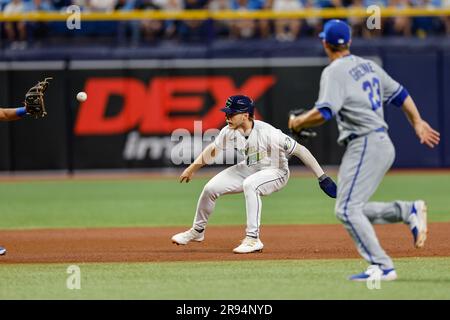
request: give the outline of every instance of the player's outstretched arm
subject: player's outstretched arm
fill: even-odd
[[[21,119],[26,113],[26,111],[25,107],[21,107],[23,108],[0,108],[0,121],[9,121]]]
[[[298,143],[297,144],[292,154],[294,155],[298,158],[314,173],[317,178],[321,177],[324,173],[323,169],[321,167],[315,158],[307,148],[302,145]]]
[[[337,187],[333,180],[325,174],[323,170],[315,158],[307,148],[297,143],[297,144],[293,152],[293,154],[297,157],[310,169],[311,169],[318,179],[320,187],[326,194],[332,198],[336,198],[337,191]]]
[[[293,129],[295,131],[299,131],[304,128],[307,128],[319,126],[326,122],[326,119],[325,119],[317,108],[312,108],[312,109],[305,113],[295,117],[290,118],[288,122],[288,127],[289,129]]]
[[[403,103],[402,108],[406,115],[410,123],[413,127],[419,139],[421,144],[425,144],[431,148],[439,144],[440,138],[440,133],[433,129],[427,122],[422,119],[418,110],[411,96],[408,96]]]
[[[181,184],[184,180],[187,183],[191,180],[194,173],[204,166],[212,163],[217,153],[217,149],[214,143],[212,143],[206,147],[202,152],[189,167],[184,170],[179,179],[179,180]]]

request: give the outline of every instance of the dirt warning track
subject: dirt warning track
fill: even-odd
[[[352,241],[342,225],[292,225],[288,226],[262,226],[261,239],[265,246],[263,252],[244,255],[233,254],[232,249],[237,246],[244,235],[244,226],[220,227],[209,227],[203,243],[191,243],[186,246],[179,246],[172,244],[170,239],[173,234],[187,230],[183,227],[159,228],[62,229],[18,230],[0,230],[0,244],[8,249],[6,256],[0,256],[0,264],[11,263],[124,262],[202,261],[249,260],[308,259],[357,258],[359,256]],[[427,257],[450,256],[450,223],[431,223],[429,227],[429,235],[425,247],[419,250],[414,248],[411,234],[406,226],[401,224],[395,225],[376,226],[377,233],[384,248],[393,258],[404,257]]]

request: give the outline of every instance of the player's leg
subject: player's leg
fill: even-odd
[[[222,171],[212,178],[208,182],[204,187],[198,201],[196,213],[194,220],[193,227],[197,230],[203,230],[206,226],[209,217],[213,212],[217,198],[222,195],[243,192],[243,181],[252,173],[245,164],[237,164]]]
[[[285,186],[289,178],[289,171],[281,169],[266,169],[257,172],[247,177],[243,183],[243,187],[246,203],[247,223],[246,236],[241,245],[233,250],[236,253],[247,253],[259,251],[263,248],[263,244],[259,239],[259,230],[260,226],[262,205],[261,196],[268,195],[281,189]]]
[[[403,222],[407,223],[409,217],[412,210],[413,202],[401,201],[395,201],[393,202],[370,202],[366,203],[363,209],[364,214],[368,217],[372,224],[388,224],[392,223]]]
[[[415,201],[405,201],[383,202],[369,202],[364,207],[364,214],[368,217],[372,224],[382,224],[402,222],[408,225],[409,228],[413,237],[413,243],[416,248],[422,248],[425,244],[427,237],[427,208],[426,203],[422,200],[417,200]]]
[[[243,192],[243,187],[242,187],[244,179],[252,173],[245,164],[237,164],[222,171],[212,178],[208,182],[204,187],[202,192],[199,198],[192,228],[188,231],[177,234],[172,237],[173,243],[184,245],[191,241],[203,241],[204,237],[204,230],[206,227],[208,220],[214,209],[217,198],[224,194]]]
[[[379,224],[396,223],[402,221],[407,222],[413,205],[413,202],[399,201],[393,202],[370,202],[366,203],[363,210],[364,214],[368,217],[372,224]],[[395,157],[395,150],[389,137],[386,133],[377,133],[370,136],[371,139],[380,140],[382,143],[381,147],[385,150],[393,150],[390,154],[392,161],[386,171],[391,167]],[[384,176],[384,173],[383,176],[379,176],[373,177],[372,185],[371,186],[376,189],[381,182]]]
[[[358,250],[362,257],[372,265],[377,265],[386,270],[393,269],[393,262],[382,248],[377,238],[371,222],[364,213],[364,208],[366,203],[376,190],[383,177],[392,164],[395,156],[395,152],[390,140],[385,138],[381,139],[379,134],[371,134],[369,135],[352,141],[348,147],[344,156],[339,170],[338,183],[338,192],[336,204],[336,215],[341,220],[356,244]]]
[[[246,235],[251,237],[258,238],[259,236],[259,229],[261,217],[262,204],[261,201],[261,196],[265,196],[280,190],[286,185],[289,178],[289,173],[287,170],[279,169],[265,169],[255,173],[246,178],[243,183],[243,188],[246,201],[247,223]]]
[[[426,203],[422,200],[417,200],[415,201],[405,201],[383,202],[369,202],[365,204],[363,211],[372,224],[382,224],[402,222],[408,225],[413,237],[414,244],[418,249],[424,246],[427,235],[427,208]],[[388,135],[384,133],[377,133],[374,138],[383,137],[383,143],[391,143]],[[379,175],[379,181],[374,181],[374,186],[378,186],[381,181],[382,177]]]

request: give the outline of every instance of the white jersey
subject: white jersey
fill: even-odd
[[[288,170],[288,158],[295,149],[297,142],[278,129],[269,124],[262,121],[255,120],[253,129],[247,138],[238,130],[231,129],[229,126],[224,127],[214,141],[215,146],[219,149],[223,150],[231,148],[235,149],[246,158],[242,162],[256,171],[262,170],[268,168],[276,168]]]

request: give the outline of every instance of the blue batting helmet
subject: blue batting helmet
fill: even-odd
[[[226,114],[245,113],[253,114],[254,112],[254,107],[253,100],[250,98],[244,95],[234,95],[236,96],[231,96],[227,99],[225,107],[220,110],[226,113]]]

